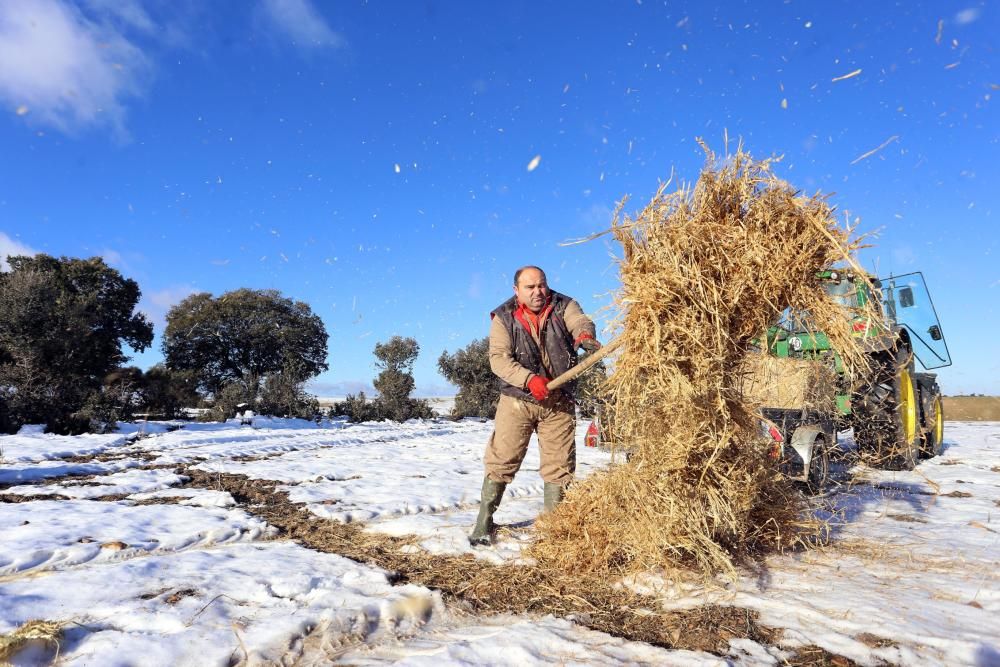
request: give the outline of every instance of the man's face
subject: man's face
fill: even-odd
[[[549,295],[549,291],[544,274],[536,269],[526,269],[519,276],[517,285],[514,286],[514,291],[518,301],[532,311],[538,313],[544,308]]]

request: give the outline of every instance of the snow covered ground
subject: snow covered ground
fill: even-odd
[[[613,637],[552,616],[471,616],[422,586],[396,584],[390,573],[283,539],[248,506],[221,489],[182,487],[189,480],[177,466],[275,481],[290,499],[324,520],[362,523],[367,531],[416,536],[418,546],[433,554],[468,554],[492,562],[518,562],[543,499],[535,446],[496,516],[507,527],[495,549],[471,550],[465,540],[478,508],[482,452],[493,424],[476,420],[353,424],[258,419],[253,427],[225,424],[147,425],[110,436],[55,437],[37,433],[0,437],[0,634],[35,618],[67,623],[59,657],[60,665],[225,665],[238,662],[316,664],[568,664],[775,665],[803,646],[817,646],[862,664],[1000,665],[1000,423],[948,423],[945,453],[908,473],[855,469],[852,481],[829,492],[835,542],[825,549],[773,558],[734,586],[710,590],[672,583],[652,574],[625,583],[659,598],[667,609],[691,608],[710,602],[756,610],[761,624],[785,630],[778,647],[733,639],[728,656],[665,649]],[[610,454],[580,446],[579,473],[584,476],[610,463]],[[43,644],[16,655],[14,664],[37,664],[54,656]],[[579,423],[578,442],[582,443],[586,422]]]

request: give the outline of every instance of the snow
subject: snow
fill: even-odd
[[[947,451],[910,472],[855,471],[854,485],[831,495],[834,545],[821,550],[770,559],[763,577],[745,577],[737,587],[721,592],[694,587],[683,590],[653,576],[633,583],[638,590],[660,594],[668,609],[704,604],[705,599],[758,610],[762,624],[786,628],[785,639],[791,644],[816,645],[866,665],[887,661],[893,664],[952,665],[959,664],[1000,665],[1000,546],[1000,424],[992,423],[948,424]],[[865,633],[891,645],[872,648],[856,638]],[[951,497],[955,490],[972,494],[967,497]]]
[[[193,507],[170,504],[158,505],[132,505],[127,502],[98,502],[82,500],[40,500],[3,505],[0,514],[0,530],[4,536],[0,549],[0,577],[13,574],[65,569],[83,564],[129,559],[152,554],[202,548],[238,541],[253,541],[274,535],[274,528],[241,510]]]
[[[20,462],[33,462],[47,460],[57,460],[69,457],[99,454],[124,445],[128,442],[128,435],[120,433],[108,434],[89,434],[74,436],[63,436],[43,433],[38,429],[29,429],[25,426],[17,435],[0,437],[0,453],[3,463]]]
[[[443,602],[438,593],[420,586],[394,584],[384,571],[287,541],[223,490],[182,487],[187,480],[177,465],[274,481],[307,511],[325,520],[363,523],[365,530],[418,537],[411,549],[438,554],[467,554],[493,562],[521,562],[543,499],[535,443],[495,517],[503,527],[495,548],[470,550],[466,538],[477,513],[483,451],[493,423],[476,420],[352,424],[256,418],[253,425],[168,423],[137,425],[112,435],[63,437],[34,432],[2,437],[0,533],[0,633],[36,617],[69,623],[60,651],[60,665],[227,664],[232,660],[309,664],[563,664],[776,665],[789,657],[796,647],[816,645],[861,664],[1000,665],[1000,521],[1000,423],[947,423],[945,452],[908,473],[854,468],[851,481],[826,494],[833,540],[827,547],[770,558],[759,571],[711,588],[673,582],[653,572],[622,583],[657,597],[666,609],[685,609],[711,602],[757,610],[762,625],[785,629],[779,648],[733,639],[728,657],[662,649],[592,631],[562,617],[473,616]],[[611,463],[609,453],[579,446],[578,474],[583,477]],[[48,649],[36,645],[16,657],[13,664],[41,663]],[[581,444],[587,422],[579,422],[577,436]],[[116,460],[66,461],[96,456]]]
[[[57,478],[67,476],[82,476],[116,472],[122,470],[142,465],[139,461],[127,460],[121,460],[109,463],[67,463],[58,460],[22,463],[15,465],[7,463],[0,463],[0,485],[8,485],[50,478]]]
[[[6,494],[27,496],[52,494],[68,498],[87,499],[110,495],[131,494],[160,490],[186,482],[189,478],[161,469],[147,469],[143,470],[131,470],[107,475],[99,480],[86,483],[70,481],[53,484],[16,486],[6,489]]]

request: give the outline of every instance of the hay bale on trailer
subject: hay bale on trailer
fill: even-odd
[[[835,370],[828,365],[812,360],[777,357],[769,354],[749,352],[744,358],[737,372],[739,380],[737,388],[748,403],[767,408],[790,409],[807,409],[832,412],[835,408],[837,375]]]
[[[684,568],[712,576],[721,572],[735,577],[735,564],[802,540],[817,528],[803,513],[802,495],[775,469],[759,427],[758,399],[744,384],[750,350],[787,308],[809,312],[812,324],[827,334],[849,371],[866,363],[841,309],[820,289],[819,271],[849,261],[857,243],[837,223],[824,196],[805,197],[773,174],[771,160],[755,161],[741,149],[721,162],[706,148],[707,163],[695,185],[667,193],[665,184],[634,219],[623,214],[621,202],[611,231],[624,249],[620,264],[621,287],[615,297],[623,341],[606,386],[615,420],[611,440],[625,444],[631,453],[629,461],[571,487],[563,504],[539,522],[539,538],[531,552],[541,561],[574,571],[630,573],[656,568]]]

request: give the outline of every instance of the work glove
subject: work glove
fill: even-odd
[[[541,402],[549,395],[549,391],[547,385],[550,380],[542,376],[535,375],[530,378],[527,386],[532,395],[537,401]]]
[[[602,347],[601,343],[588,333],[584,332],[578,336],[574,342],[575,347],[582,348],[588,355],[595,352]]]

